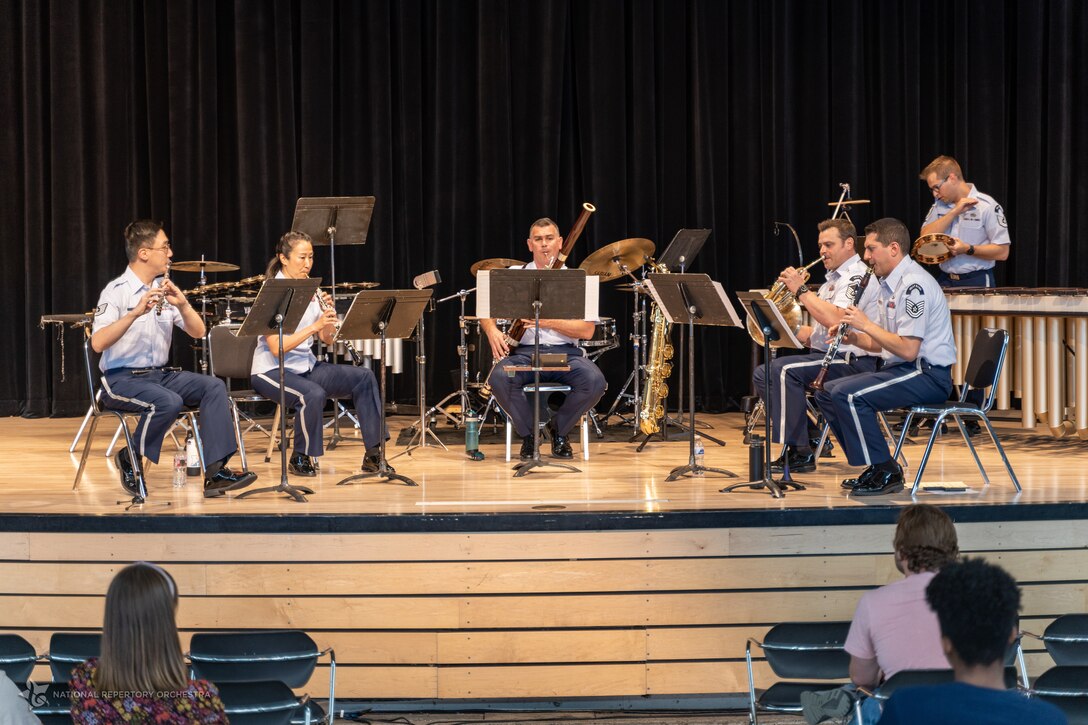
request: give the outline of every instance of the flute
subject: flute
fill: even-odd
[[[168,260],[160,288],[164,290],[162,295],[158,300],[155,307],[156,316],[161,316],[164,307],[167,301],[166,298],[165,287],[169,281],[170,264]]]

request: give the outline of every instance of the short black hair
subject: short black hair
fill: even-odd
[[[866,235],[872,234],[876,235],[876,240],[886,247],[893,242],[898,243],[904,254],[909,254],[911,247],[911,240],[909,232],[905,224],[896,218],[887,217],[877,220],[866,226],[864,231]]]
[[[1012,576],[1000,567],[975,558],[948,564],[937,573],[926,589],[927,602],[937,615],[942,635],[950,640],[959,658],[968,666],[987,665],[1003,659],[1008,646],[1010,633],[1017,625],[1021,602],[1021,592]]]
[[[136,260],[139,249],[152,246],[158,234],[164,227],[161,221],[145,219],[131,222],[126,227],[123,233],[126,245],[126,253],[129,263]]]

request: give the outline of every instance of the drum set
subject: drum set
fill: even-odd
[[[652,241],[642,238],[631,238],[609,244],[589,255],[578,267],[605,282],[627,279],[628,283],[617,287],[633,295],[632,332],[627,336],[631,345],[633,370],[608,413],[603,419],[590,410],[590,420],[599,439],[604,437],[602,426],[613,416],[618,416],[623,424],[637,428],[642,374],[646,366],[649,311],[649,295],[644,279],[648,263],[652,262],[655,246]],[[487,337],[477,317],[465,314],[465,301],[477,288],[471,288],[437,300],[439,304],[456,299],[460,301],[458,358],[460,363],[459,387],[430,409],[424,418],[431,421],[439,414],[456,427],[462,426],[468,410],[480,411],[485,421],[497,410],[487,381],[495,363]],[[621,347],[616,317],[602,317],[596,322],[593,336],[579,343],[588,358],[595,361],[603,355]],[[503,269],[523,266],[523,261],[509,258],[491,258],[478,261],[469,268],[474,277],[482,270]],[[512,321],[496,320],[497,325],[505,333]],[[636,275],[642,269],[642,277]]]

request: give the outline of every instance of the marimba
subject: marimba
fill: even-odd
[[[1032,430],[1040,423],[1047,426],[1052,434],[1060,437],[1075,434],[1088,440],[1088,288],[1005,288],[949,288],[945,290],[951,312],[957,347],[957,361],[953,369],[953,381],[962,384],[975,335],[980,327],[1002,328],[1010,332],[1010,345],[996,391],[994,408],[1001,410],[1010,410],[1012,397],[1020,398],[1022,426]]]

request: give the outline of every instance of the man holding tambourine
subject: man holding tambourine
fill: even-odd
[[[922,170],[919,176],[928,186],[935,200],[926,217],[921,232],[922,242],[927,235],[948,235],[952,240],[946,240],[951,257],[940,262],[940,273],[935,275],[941,287],[995,287],[994,269],[995,262],[1008,259],[1010,240],[1007,221],[1002,208],[992,197],[977,190],[974,185],[963,180],[961,168],[955,159],[943,155],[936,158]]]

